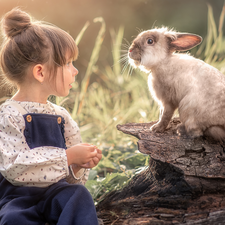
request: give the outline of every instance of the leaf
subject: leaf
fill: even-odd
[[[94,23],[99,22],[101,23],[101,27],[97,36],[90,60],[88,66],[87,70],[84,77],[82,81],[81,87],[80,98],[80,102],[79,107],[77,113],[78,115],[81,111],[84,99],[84,96],[87,90],[89,84],[90,78],[91,75],[93,71],[93,67],[94,67],[99,57],[99,53],[101,48],[102,42],[103,42],[106,29],[105,23],[103,18],[101,17],[99,17],[94,19]]]
[[[76,38],[75,41],[75,42],[78,46],[85,32],[90,24],[91,23],[87,21],[80,32],[79,33]]]

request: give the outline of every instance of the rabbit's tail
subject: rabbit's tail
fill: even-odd
[[[208,128],[207,129],[204,133],[204,135],[209,136],[216,140],[220,141],[224,140],[222,141],[225,141],[225,127],[223,126],[219,126],[219,125],[217,126],[212,126]]]

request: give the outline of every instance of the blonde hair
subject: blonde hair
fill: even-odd
[[[74,60],[78,57],[78,49],[72,37],[65,31],[53,25],[38,21],[33,21],[29,14],[17,8],[15,8],[5,14],[1,21],[1,27],[4,39],[0,53],[0,65],[5,78],[12,83],[17,84],[22,83],[27,72],[27,70],[31,65],[48,63],[52,75],[59,66],[65,65],[68,58]]]

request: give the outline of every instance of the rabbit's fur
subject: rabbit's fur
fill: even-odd
[[[142,32],[135,38],[129,49],[128,55],[130,64],[141,69],[149,74],[148,84],[152,95],[161,107],[162,114],[159,122],[152,126],[151,130],[157,132],[163,132],[166,128],[173,115],[174,111],[178,108],[179,116],[182,123],[178,130],[181,133],[185,133],[193,137],[198,137],[205,134],[219,140],[225,140],[225,77],[220,71],[204,62],[185,53],[173,53],[176,51],[186,51],[200,44],[202,40],[201,36],[187,33],[180,33],[164,28],[159,28]]]

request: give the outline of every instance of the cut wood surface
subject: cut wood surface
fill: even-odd
[[[122,125],[118,125],[117,129],[129,135],[132,135],[138,138],[138,148],[141,153],[150,155],[149,166],[146,170],[134,177],[128,185],[121,190],[109,193],[97,206],[98,216],[103,219],[104,224],[205,224],[225,224],[225,161],[224,144],[205,137],[193,138],[177,135],[176,126],[180,123],[179,118],[174,118],[170,123],[167,129],[164,133],[154,133],[149,130],[153,123],[145,123],[139,124],[133,123]]]

